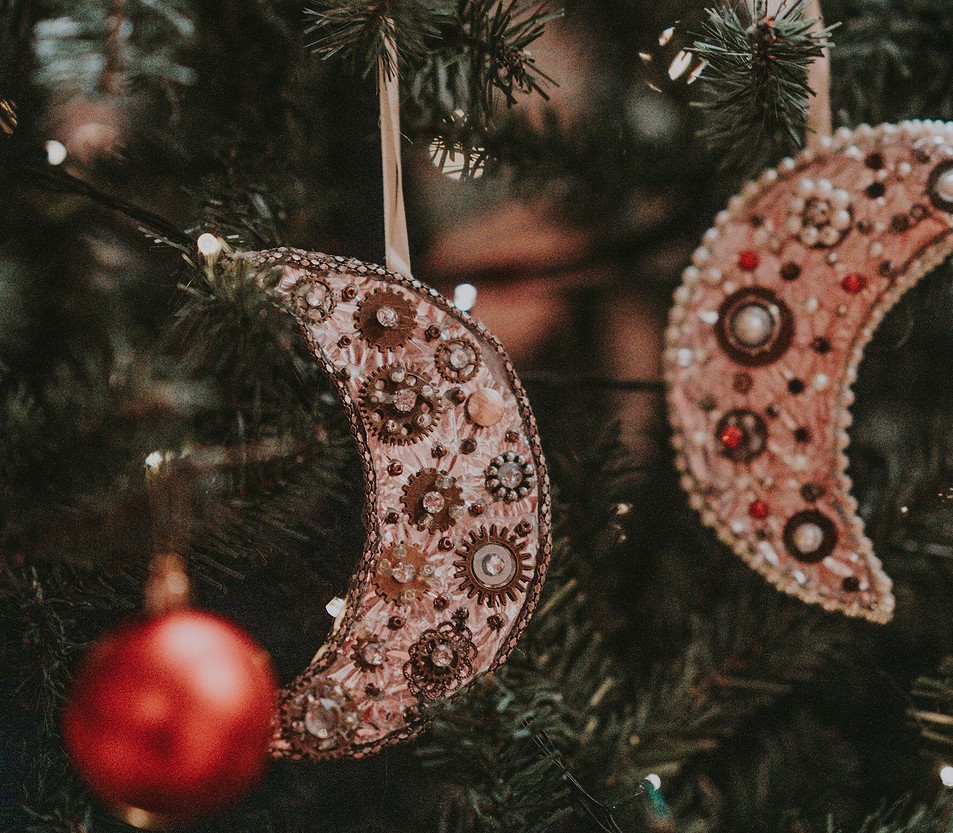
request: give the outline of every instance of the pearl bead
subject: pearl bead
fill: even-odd
[[[759,347],[769,340],[775,330],[775,321],[769,309],[760,304],[752,303],[742,307],[735,312],[731,320],[731,331],[737,340],[748,347]]]
[[[820,526],[812,522],[806,522],[799,525],[794,531],[792,535],[792,542],[797,550],[804,555],[810,555],[818,551],[823,544],[824,540],[824,533]]]

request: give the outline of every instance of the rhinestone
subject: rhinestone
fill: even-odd
[[[796,549],[804,555],[809,555],[818,551],[824,542],[824,532],[818,524],[811,522],[805,522],[798,526],[794,531],[792,535],[792,541]]]
[[[322,284],[315,284],[306,291],[305,299],[310,306],[315,307],[323,307],[327,301],[329,292],[328,287]]]
[[[320,698],[309,703],[304,713],[304,726],[309,733],[318,739],[325,740],[332,736],[341,725],[341,713],[340,706],[333,700],[329,698]]]
[[[474,358],[472,352],[464,345],[459,345],[451,352],[448,358],[449,364],[455,369],[459,371],[465,370],[473,364]]]
[[[510,461],[503,464],[499,470],[498,479],[503,486],[509,489],[516,489],[522,484],[524,476],[518,463]]]
[[[425,494],[422,500],[422,505],[425,511],[431,515],[435,515],[441,512],[445,507],[446,503],[443,495],[436,491],[430,491]]]
[[[768,308],[760,304],[752,303],[740,307],[732,316],[730,325],[732,333],[741,344],[751,348],[763,346],[771,337],[775,329],[775,320]]]
[[[394,565],[391,572],[392,578],[399,583],[405,584],[410,582],[417,578],[417,569],[413,564],[407,561],[402,561]]]
[[[403,388],[394,395],[393,403],[396,410],[402,413],[409,413],[415,407],[417,400],[417,395],[411,388]]]
[[[384,665],[386,661],[386,648],[381,642],[369,642],[360,648],[360,657],[363,663],[369,666],[378,667]]]
[[[445,475],[440,475],[436,478],[435,483],[436,488],[440,490],[446,490],[452,487],[455,483],[454,478],[444,474]]]
[[[432,417],[428,414],[424,413],[417,416],[415,420],[416,427],[423,429],[428,427],[432,422]]]
[[[396,327],[399,322],[399,316],[396,310],[392,307],[384,305],[380,307],[376,312],[375,316],[378,323],[383,327],[389,329]]]
[[[430,660],[433,665],[438,668],[449,668],[454,662],[456,658],[456,654],[452,647],[445,642],[434,647],[430,654]]]
[[[502,556],[498,553],[494,553],[489,555],[483,560],[482,569],[489,576],[497,576],[506,568],[506,562]]]

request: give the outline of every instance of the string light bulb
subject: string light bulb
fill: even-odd
[[[654,790],[661,790],[661,779],[657,774],[653,773],[647,776],[644,780],[649,782]]]
[[[953,787],[953,766],[949,765],[945,765],[940,770],[940,780],[945,787]]]
[[[457,286],[454,291],[454,297],[453,302],[455,307],[459,310],[466,312],[470,311],[474,307],[477,297],[477,288],[473,285],[468,283],[464,283]]]
[[[199,252],[207,258],[213,258],[222,252],[222,242],[218,237],[211,233],[205,232],[198,237],[196,244]]]
[[[47,159],[50,165],[57,166],[61,165],[67,159],[67,149],[64,144],[56,140],[51,140],[46,143],[45,148],[47,155]]]

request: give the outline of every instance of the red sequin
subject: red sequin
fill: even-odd
[[[732,425],[728,425],[722,432],[720,438],[721,443],[728,449],[735,449],[739,447],[744,439],[744,432],[739,427]]]
[[[750,517],[756,520],[764,520],[768,515],[768,506],[763,500],[755,500],[748,506],[748,512]]]
[[[866,280],[863,275],[856,273],[852,273],[845,276],[841,283],[842,289],[850,294],[856,294],[865,288],[866,284]]]
[[[738,260],[738,264],[741,269],[747,271],[752,271],[756,269],[761,261],[756,251],[752,250],[745,250],[740,253]]]

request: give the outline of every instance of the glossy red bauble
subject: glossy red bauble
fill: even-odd
[[[188,821],[219,809],[242,796],[261,775],[266,764],[277,682],[267,653],[234,624],[212,614],[180,608],[152,618],[128,622],[97,642],[82,662],[63,713],[63,739],[77,769],[99,797],[137,827]]]

